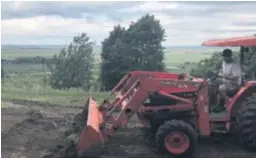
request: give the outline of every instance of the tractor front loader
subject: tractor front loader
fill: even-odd
[[[90,148],[97,145],[103,145],[108,139],[112,137],[117,130],[125,126],[132,115],[136,113],[142,124],[146,126],[150,125],[154,128],[159,128],[155,125],[170,118],[163,118],[162,116],[166,117],[170,116],[176,119],[166,123],[158,132],[157,137],[157,141],[159,148],[169,148],[168,151],[178,154],[183,152],[189,148],[194,147],[193,143],[196,143],[196,121],[195,119],[198,115],[200,120],[207,120],[205,121],[200,121],[199,126],[202,128],[201,133],[207,135],[210,133],[207,121],[209,119],[208,115],[204,111],[208,108],[208,104],[205,105],[205,101],[203,97],[200,99],[194,95],[202,95],[203,93],[207,93],[207,87],[203,87],[208,84],[202,80],[185,74],[181,74],[161,72],[133,71],[124,77],[111,92],[109,97],[115,93],[116,98],[112,101],[105,99],[100,107],[93,98],[89,96],[88,103],[88,111],[87,125],[82,132],[80,136],[80,140],[77,147],[78,155],[85,155]],[[164,137],[167,137],[167,133],[170,141],[180,138],[184,142],[168,143]],[[190,145],[187,136],[181,133],[184,130],[188,130],[187,133],[193,140]],[[172,136],[170,130],[172,130],[171,125],[181,129],[177,131],[173,131]],[[205,106],[194,106],[197,104],[201,104]],[[175,145],[181,146],[179,150]],[[159,121],[154,122],[157,118]],[[166,131],[164,126],[166,126]]]
[[[239,137],[247,147],[255,151],[256,147],[256,81],[244,81],[240,88],[233,93],[229,94],[225,106],[225,111],[217,115],[210,111],[211,99],[208,92],[211,91],[211,83],[209,79],[196,78],[187,74],[182,74],[163,72],[133,71],[126,75],[113,89],[110,93],[109,97],[99,106],[93,97],[89,97],[84,114],[89,116],[85,117],[86,125],[80,135],[79,141],[77,145],[77,152],[80,157],[84,156],[93,148],[99,146],[103,146],[118,130],[126,125],[131,117],[136,114],[144,126],[150,126],[155,136],[155,142],[159,150],[174,157],[186,156],[191,157],[196,153],[196,149],[198,136],[209,136],[215,132],[222,132],[229,133],[238,132]],[[241,46],[256,46],[256,36],[249,38],[238,38],[221,41],[216,40],[206,42],[202,45]]]

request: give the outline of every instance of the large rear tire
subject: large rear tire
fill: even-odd
[[[252,96],[248,98],[244,106],[242,108],[241,106],[240,112],[238,116],[239,128],[238,130],[239,134],[239,138],[245,147],[251,150],[255,151],[256,147],[256,95],[252,95]]]
[[[184,121],[178,120],[170,120],[172,121],[167,121],[162,125],[159,128],[157,132],[155,137],[156,139],[156,144],[159,151],[172,157],[178,158],[183,157],[188,157],[192,158],[196,156],[197,136],[196,130],[192,128],[192,126]]]

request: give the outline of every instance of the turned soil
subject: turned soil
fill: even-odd
[[[58,152],[57,148],[63,141],[63,137],[72,125],[73,119],[76,115],[82,111],[82,109],[73,107],[42,105],[32,105],[28,104],[24,105],[8,103],[10,105],[6,108],[2,108],[2,158],[26,158],[57,157],[54,152]],[[154,142],[153,137],[148,130],[140,126],[136,117],[133,117],[127,127],[118,131],[116,136],[108,142],[106,147],[99,157],[104,158],[118,158],[116,157],[139,158],[143,157],[150,158],[160,158],[164,156],[157,152]],[[208,138],[200,139],[198,154],[200,158],[256,158],[256,153],[253,153],[241,148],[232,138],[228,136],[222,135]]]

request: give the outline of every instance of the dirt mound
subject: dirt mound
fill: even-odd
[[[85,105],[85,106],[81,113],[78,113],[74,118],[71,125],[69,127],[60,138],[61,141],[59,142],[57,146],[48,151],[51,152],[43,157],[44,158],[75,158],[77,157],[76,146],[79,139],[80,134],[82,131],[82,130],[86,124],[88,113],[88,105]]]
[[[2,108],[2,153],[1,157],[6,158],[27,158],[43,157],[48,151],[48,149],[54,148],[60,140],[60,135],[63,135],[72,122],[72,117],[76,113],[70,114],[68,113],[73,110],[69,108],[62,107],[62,111],[67,112],[60,115],[54,113],[52,108],[44,108],[35,105],[31,108],[26,106],[20,105],[11,106],[7,108]]]
[[[11,108],[6,108],[2,109],[2,153],[1,157],[6,158],[38,158],[42,157],[47,158],[75,158],[76,156],[75,148],[79,133],[86,121],[85,115],[76,109],[74,108],[61,107],[37,106],[38,105],[28,106],[16,105]],[[112,139],[107,142],[103,150],[97,154],[98,158],[139,158],[143,157],[152,158],[159,158],[164,156],[156,150],[154,139],[154,136],[150,133],[148,129],[141,127],[136,116],[129,120],[127,128],[120,129]],[[203,139],[199,142],[198,151],[198,158],[208,157],[209,158],[255,158],[255,153],[244,150],[230,137],[223,136],[218,139],[215,138]]]
[[[137,119],[132,118],[131,123],[128,124],[127,128],[120,129],[115,137],[110,140],[104,147],[98,147],[90,150],[87,154],[86,158],[105,158],[124,157],[124,155],[130,155],[127,157],[139,157],[144,156],[151,157],[158,158],[157,151],[156,149],[152,149],[152,137],[147,129],[141,128],[139,123]],[[44,158],[77,158],[78,156],[76,152],[76,146],[81,132],[85,125],[87,119],[88,113],[88,106],[83,111],[75,116],[71,128],[67,129],[64,135],[62,136],[61,141],[57,146],[50,150],[49,149],[50,154],[44,156]]]

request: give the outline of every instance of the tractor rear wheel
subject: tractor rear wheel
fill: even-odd
[[[239,130],[239,136],[241,140],[245,147],[246,147],[249,149],[255,150],[256,148],[256,95],[252,95],[254,96],[249,97],[245,104],[240,110],[241,110],[239,116],[238,114]]]
[[[156,144],[159,151],[169,155],[172,157],[191,157],[195,156],[197,143],[197,135],[195,129],[192,128],[192,126],[184,121],[178,120],[170,120],[172,121],[167,121],[159,127],[155,137],[156,139]]]

